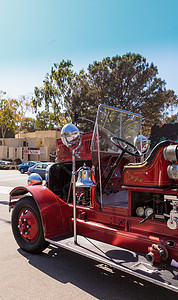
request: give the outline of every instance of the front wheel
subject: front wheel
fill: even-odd
[[[16,241],[20,247],[22,249],[28,252],[35,253],[39,253],[43,251],[48,245],[44,238],[42,225],[40,216],[38,208],[32,197],[24,197],[16,203],[12,213],[12,230]]]
[[[24,169],[22,167],[20,170],[21,174],[24,174]]]

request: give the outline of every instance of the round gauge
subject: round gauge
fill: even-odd
[[[145,211],[145,216],[148,217],[150,215],[154,212],[153,209],[153,208],[148,207]]]
[[[170,219],[172,218],[168,219],[167,224],[168,228],[173,229],[174,230],[178,228],[178,221],[176,220],[171,219],[173,220]]]
[[[144,212],[145,214],[144,209],[143,207],[138,207],[136,210],[136,212],[137,216],[141,217],[144,216]]]

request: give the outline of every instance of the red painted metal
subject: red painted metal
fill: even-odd
[[[148,248],[153,244],[163,244],[166,248],[166,241],[167,241],[163,235],[152,235],[148,232],[142,232],[138,233],[133,231],[126,231],[125,228],[118,228],[105,225],[104,224],[91,221],[86,222],[86,221],[79,219],[77,221],[77,233],[84,236],[104,242],[110,244],[131,250],[141,253],[146,254],[148,253]],[[169,248],[169,259],[174,259],[178,261],[178,240],[173,248]],[[71,219],[71,230],[73,227],[73,219]]]
[[[163,151],[165,147],[161,147],[163,148],[159,149],[152,163],[149,166],[146,162],[141,165],[137,166],[125,166],[124,171],[123,184],[127,186],[132,186],[151,187],[164,187],[171,186],[172,182],[172,180],[168,177],[167,170],[168,165],[170,165],[170,162],[165,160],[163,155]]]
[[[76,160],[91,160],[91,147],[92,133],[87,133],[82,136],[82,143],[80,147],[80,158],[76,157]],[[61,139],[58,139],[56,142],[57,158],[59,162],[65,162],[72,161],[72,154],[69,148],[63,144]]]
[[[12,190],[10,194],[11,200],[13,205],[14,205],[13,198],[14,195],[16,199],[16,197],[19,190],[19,194],[30,193],[33,197],[36,202],[40,212],[41,216],[44,233],[45,237],[49,238],[62,235],[69,233],[69,224],[68,220],[72,215],[72,209],[63,201],[56,195],[50,191],[47,187],[41,185],[37,185],[35,186],[19,187]]]
[[[148,252],[147,257],[148,261],[149,261],[153,263],[160,263],[161,261],[165,261],[168,257],[168,253],[166,249],[163,245],[157,244],[152,244],[151,247],[148,247]]]
[[[148,248],[153,243],[163,244],[166,248],[169,240],[174,240],[175,243],[173,249],[171,246],[169,249],[169,258],[173,258],[178,260],[178,239],[177,230],[172,230],[167,227],[166,223],[162,223],[158,221],[153,220],[149,220],[140,226],[140,219],[137,217],[133,217],[128,215],[128,210],[126,209],[113,208],[108,206],[109,207],[104,207],[103,211],[97,211],[93,209],[77,207],[77,215],[78,219],[77,226],[77,232],[82,235],[101,241],[105,242],[109,244],[117,245],[124,248],[136,251],[147,254]],[[115,242],[118,241],[118,244]],[[72,231],[72,225],[71,228]]]
[[[27,209],[29,210],[23,210],[19,215],[18,225],[19,231],[22,237],[25,241],[28,241],[33,242],[37,237],[39,230],[38,222],[36,217],[32,210]]]

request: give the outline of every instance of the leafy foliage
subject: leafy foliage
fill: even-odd
[[[24,131],[34,131],[35,127],[32,124],[32,119],[30,125],[30,118],[26,118],[25,116],[27,112],[31,111],[33,108],[32,101],[26,97],[24,96],[17,100],[18,99],[12,99],[7,97],[6,93],[1,91],[0,96],[0,122],[1,134],[3,138],[8,137],[14,137],[14,134],[23,130]]]
[[[45,105],[45,108],[50,110],[55,116],[60,115],[59,122],[62,126],[65,121],[68,115],[72,122],[77,121],[79,128],[88,131],[93,129],[93,123],[95,119],[98,105],[102,103],[112,106],[142,114],[144,121],[143,123],[145,132],[149,133],[152,125],[156,123],[161,124],[165,119],[165,111],[172,107],[176,107],[178,99],[174,92],[170,90],[166,91],[165,86],[165,81],[158,77],[158,68],[152,63],[149,65],[144,57],[138,54],[128,53],[122,56],[108,57],[99,62],[96,61],[89,65],[86,73],[82,69],[78,74],[72,70],[72,65],[71,61],[66,61],[62,60],[59,64],[55,64],[51,69],[51,73],[46,75],[42,88],[35,88],[35,97],[33,101],[35,108]],[[86,126],[86,119],[91,121]]]
[[[32,101],[26,97],[24,96],[23,95],[20,99],[16,100],[17,99],[12,99],[10,100],[12,104],[11,104],[13,108],[14,112],[15,123],[16,127],[16,131],[19,132],[23,130],[24,128],[24,122],[26,122],[26,113],[32,111],[33,109]]]
[[[24,117],[23,122],[21,128],[22,131],[27,132],[34,132],[36,129],[35,123],[35,119],[30,117]]]
[[[0,98],[0,123],[1,133],[4,143],[4,139],[6,135],[7,130],[15,131],[15,121],[14,116],[13,107],[11,102],[5,98],[5,93],[2,93],[1,91]]]
[[[59,124],[63,124],[63,126],[66,122],[66,118],[65,120],[64,115],[59,112],[59,114],[55,115],[57,114],[50,112],[48,109],[40,112],[36,115],[36,119],[34,123],[35,125],[36,130],[53,130],[57,127],[61,127],[60,126]],[[59,120],[60,118],[60,122]]]
[[[63,59],[60,64],[55,64],[51,69],[51,75],[47,74],[43,82],[43,87],[41,88],[35,87],[34,94],[35,92],[35,98],[33,98],[33,103],[36,113],[38,108],[43,106],[45,118],[48,118],[46,114],[50,114],[47,127],[51,128],[52,124],[57,126],[61,125],[62,126],[67,122],[67,118],[66,114],[62,110],[63,104],[63,100],[68,93],[68,89],[70,89],[71,80],[73,76],[73,72],[71,69],[72,65],[70,61],[65,62]],[[40,111],[37,117],[38,119],[38,122],[42,115]],[[45,126],[41,124],[42,127],[45,128]]]

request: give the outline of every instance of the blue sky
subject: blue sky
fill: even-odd
[[[63,59],[70,59],[76,71],[83,68],[86,69],[89,64],[96,60],[100,61],[105,57],[109,56],[122,55],[128,52],[139,53],[145,57],[149,63],[153,62],[158,68],[160,77],[165,80],[167,84],[166,88],[173,89],[178,94],[178,0],[151,0],[147,1],[141,0],[70,0],[0,0],[0,90],[6,91],[10,97],[19,97],[17,96],[33,93],[35,85],[40,87],[46,74],[54,63],[59,62]]]

